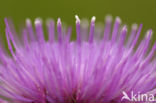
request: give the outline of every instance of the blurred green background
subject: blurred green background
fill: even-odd
[[[4,38],[4,17],[11,17],[17,28],[26,18],[32,18],[30,19],[34,20],[34,18],[39,17],[43,18],[43,20],[50,17],[55,19],[56,21],[58,17],[61,17],[62,21],[66,22],[68,25],[72,25],[73,29],[75,28],[75,19],[73,15],[78,14],[80,18],[86,18],[90,19],[92,16],[96,16],[98,22],[99,21],[100,21],[104,23],[104,19],[107,14],[111,14],[114,19],[117,15],[118,16],[122,19],[122,22],[128,24],[130,28],[130,26],[134,23],[139,23],[137,24],[143,23],[143,27],[142,36],[144,35],[146,30],[151,29],[149,28],[153,29],[154,34],[152,40],[153,38],[152,42],[156,40],[156,11],[156,0],[1,0],[0,3],[0,30],[2,37],[3,40]]]

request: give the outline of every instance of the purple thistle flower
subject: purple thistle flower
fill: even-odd
[[[156,94],[156,60],[155,56],[156,46],[156,42],[151,50],[149,48],[150,41],[152,34],[152,29],[147,32],[145,37],[138,46],[136,46],[142,29],[142,23],[137,29],[137,25],[133,25],[130,35],[127,40],[127,26],[121,26],[121,20],[117,17],[112,28],[112,21],[111,17],[106,17],[104,32],[102,26],[95,26],[95,17],[92,18],[90,25],[90,29],[88,32],[88,26],[87,22],[80,21],[77,15],[76,17],[76,28],[77,38],[74,42],[70,40],[71,32],[71,28],[66,29],[62,28],[61,19],[58,19],[57,24],[57,39],[55,39],[55,30],[54,21],[50,19],[47,23],[48,35],[48,40],[45,40],[42,26],[42,22],[39,18],[35,20],[35,29],[34,31],[30,20],[26,19],[26,27],[22,31],[22,39],[18,38],[9,20],[5,19],[6,27],[5,31],[9,49],[11,54],[11,57],[1,46],[0,51],[0,95],[5,97],[13,103],[120,103],[123,95],[123,90],[129,96],[132,90],[135,93],[152,93]]]

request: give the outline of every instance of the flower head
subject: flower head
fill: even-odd
[[[122,92],[125,91],[129,96],[131,91],[143,93],[156,93],[154,88],[156,87],[156,60],[155,56],[156,46],[156,42],[151,50],[149,48],[150,41],[152,34],[152,29],[147,32],[145,37],[138,46],[136,46],[142,29],[142,23],[138,29],[136,24],[132,26],[130,35],[127,40],[127,25],[121,26],[121,21],[119,17],[117,17],[112,28],[112,20],[110,16],[106,17],[106,21],[104,31],[102,26],[95,26],[95,16],[91,19],[89,32],[87,22],[81,21],[77,15],[76,17],[76,27],[77,39],[73,41],[70,40],[71,32],[70,26],[67,30],[62,27],[61,18],[58,19],[56,28],[57,32],[55,32],[55,25],[53,20],[48,20],[47,24],[48,36],[48,40],[44,40],[44,34],[41,19],[37,18],[35,21],[35,31],[29,18],[26,21],[26,27],[22,31],[22,39],[19,39],[12,27],[9,20],[5,19],[6,27],[6,36],[11,56],[1,47],[0,50],[0,95],[4,96],[14,103],[115,103],[120,102],[123,95]]]

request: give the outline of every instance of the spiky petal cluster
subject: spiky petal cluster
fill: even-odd
[[[71,28],[65,29],[62,28],[60,18],[57,22],[57,32],[55,32],[54,20],[48,20],[47,26],[49,39],[45,40],[42,26],[42,22],[39,18],[35,20],[35,32],[29,19],[26,20],[26,27],[22,31],[23,39],[18,39],[15,32],[7,19],[5,19],[6,27],[6,35],[9,49],[12,56],[8,56],[6,52],[1,47],[0,54],[0,95],[4,96],[9,99],[13,103],[114,103],[121,102],[122,92],[123,90],[129,95],[131,91],[143,93],[156,93],[154,88],[156,87],[156,60],[155,56],[156,46],[156,42],[151,50],[149,50],[149,45],[152,32],[151,30],[148,31],[145,37],[137,47],[136,47],[142,27],[142,23],[137,30],[137,25],[132,25],[132,30],[128,40],[126,40],[127,28],[126,26],[120,26],[121,20],[117,17],[113,27],[111,27],[112,20],[107,16],[104,31],[99,27],[95,26],[95,17],[92,18],[89,32],[88,29],[87,22],[81,22],[77,15],[76,18],[76,26],[77,40],[70,42]],[[57,39],[55,39],[55,33],[57,33]]]

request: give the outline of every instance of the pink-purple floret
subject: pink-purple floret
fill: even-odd
[[[142,27],[142,23],[137,29],[137,25],[133,25],[128,37],[127,25],[121,25],[121,20],[117,17],[113,27],[111,17],[106,17],[105,27],[101,26],[101,28],[96,28],[94,16],[91,21],[90,27],[85,27],[81,23],[80,19],[76,15],[76,30],[77,36],[76,40],[70,40],[71,34],[71,26],[67,30],[62,26],[61,19],[58,19],[56,28],[53,20],[48,20],[47,24],[48,40],[45,40],[43,27],[41,19],[37,18],[35,21],[35,30],[33,27],[29,19],[26,20],[26,26],[22,30],[22,38],[20,39],[17,35],[9,19],[5,19],[6,28],[5,30],[9,51],[11,55],[1,46],[0,51],[0,95],[7,98],[4,103],[121,103],[122,92],[125,91],[129,96],[131,91],[143,93],[149,93],[155,91],[154,94],[156,94],[155,86],[156,88],[156,42],[150,50],[150,41],[152,34],[152,30],[148,30],[143,40],[138,44],[139,37]],[[129,103],[128,100],[122,103]]]

